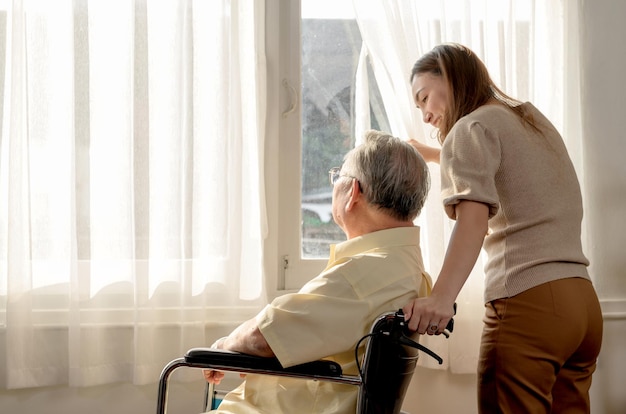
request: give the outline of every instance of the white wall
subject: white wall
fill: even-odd
[[[582,69],[584,138],[585,202],[585,212],[588,225],[587,253],[592,262],[591,270],[606,313],[604,343],[592,389],[593,414],[622,414],[626,412],[626,394],[623,387],[626,382],[626,139],[626,83],[624,79],[626,72],[626,27],[622,21],[626,14],[626,3],[612,0],[579,0],[583,31]],[[117,384],[88,388],[69,388],[63,387],[31,389],[12,391],[0,390],[0,412],[4,414],[76,414],[80,413],[137,414],[155,412],[157,383],[139,387],[128,384]],[[474,375],[454,375],[444,372],[418,369],[405,403],[406,410],[413,413],[459,413],[470,414],[476,412],[476,380]],[[170,413],[199,413],[203,390],[201,382],[183,385],[174,379],[170,396]]]
[[[585,185],[587,195],[585,210],[588,223],[588,253],[592,262],[590,269],[602,303],[605,317],[603,347],[594,381],[592,398],[594,413],[611,414],[626,413],[626,319],[626,161],[626,119],[624,112],[626,105],[626,49],[623,43],[626,38],[626,28],[623,23],[626,13],[626,2],[607,0],[583,0],[581,14],[584,20],[582,27],[582,87],[584,150]]]

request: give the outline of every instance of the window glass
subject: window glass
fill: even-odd
[[[344,232],[333,222],[331,211],[332,188],[328,178],[328,169],[341,166],[344,154],[354,146],[354,113],[355,75],[361,50],[361,37],[352,9],[352,0],[334,0],[331,5],[328,1],[312,0],[302,0],[301,10],[302,18],[301,22],[302,140],[302,173],[301,192],[302,211],[301,252],[303,259],[328,257],[330,244],[345,240]],[[385,116],[378,90],[370,91],[372,129],[387,129]]]

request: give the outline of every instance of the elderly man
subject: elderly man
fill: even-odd
[[[412,223],[420,212],[429,190],[429,174],[425,162],[412,146],[401,140],[377,131],[367,131],[363,144],[350,151],[344,158],[343,167],[330,169],[330,181],[333,186],[333,219],[347,235],[347,241],[332,246],[327,268],[297,292],[279,297],[266,306],[256,317],[242,324],[228,336],[217,341],[213,347],[262,356],[275,356],[284,367],[324,358],[338,361],[346,374],[356,374],[354,351],[357,341],[367,333],[376,317],[385,312],[398,310],[413,298],[430,294],[431,278],[424,270],[419,243],[419,228]],[[256,375],[248,375],[238,388],[226,395],[216,413],[354,413],[356,409],[357,387],[335,383]],[[210,382],[219,383],[224,374],[206,369],[205,378]]]

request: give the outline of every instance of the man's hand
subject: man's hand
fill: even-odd
[[[221,371],[205,369],[203,371],[203,375],[206,381],[210,383],[218,385],[225,376],[225,373]],[[223,337],[214,342],[211,348],[218,349],[225,349],[224,344],[227,338],[228,337]],[[245,378],[246,374],[241,373],[239,378]]]
[[[215,385],[220,384],[221,380],[225,377],[225,373],[221,371],[211,370],[206,369],[208,370],[203,370],[203,374],[205,379],[208,383],[217,384]]]
[[[259,329],[255,317],[238,326],[229,336],[218,339],[211,347],[215,349],[223,349],[251,355],[266,357],[271,357],[275,356],[272,350]],[[223,372],[214,370],[203,370],[203,375],[207,382],[215,384],[219,384],[225,375]],[[245,374],[240,374],[240,378],[245,378]]]

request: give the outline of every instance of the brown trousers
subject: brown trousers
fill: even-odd
[[[589,390],[598,355],[601,347],[603,322],[599,301],[590,281],[580,278],[568,278],[543,284],[513,297],[496,300],[486,304],[478,370],[478,390],[479,410],[481,414],[511,413],[550,414],[590,413]]]

